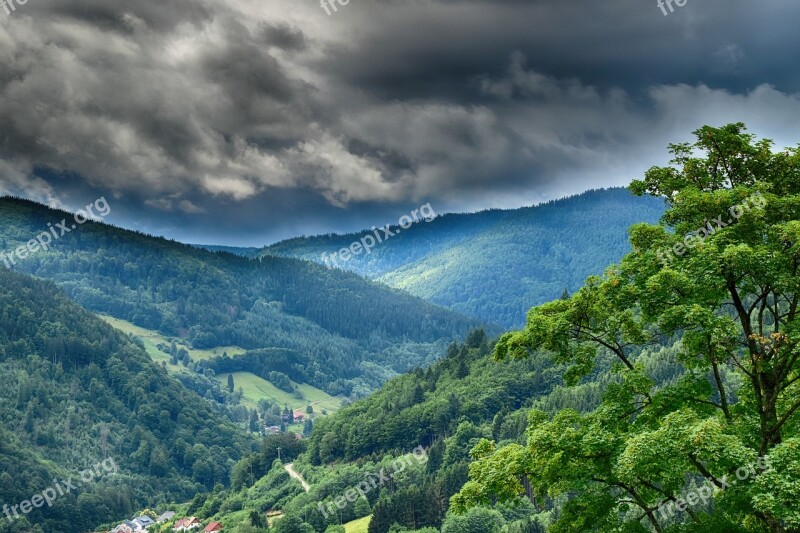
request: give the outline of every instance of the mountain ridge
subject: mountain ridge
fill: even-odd
[[[533,306],[558,297],[565,290],[576,290],[589,275],[602,273],[606,266],[619,260],[629,249],[626,230],[637,222],[656,222],[664,212],[663,201],[635,196],[623,188],[592,189],[583,193],[529,207],[509,210],[492,209],[470,214],[445,214],[428,223],[420,222],[365,253],[337,263],[339,267],[403,290],[486,323],[498,323],[505,327],[519,327],[524,321],[525,313]],[[323,254],[329,255],[347,247],[369,231],[359,233],[333,234],[290,239],[265,247],[263,253],[323,263]]]

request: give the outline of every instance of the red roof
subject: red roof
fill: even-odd
[[[177,529],[181,527],[185,527],[201,523],[196,517],[187,517],[179,520],[174,524],[173,529]]]
[[[223,527],[221,523],[217,522],[210,522],[203,531],[206,532],[213,532],[222,531]]]

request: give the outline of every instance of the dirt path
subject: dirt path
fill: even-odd
[[[293,462],[288,464],[284,465],[284,467],[288,474],[293,478],[299,481],[303,487],[306,492],[310,492],[310,486],[303,478],[299,473],[295,471],[293,467]]]

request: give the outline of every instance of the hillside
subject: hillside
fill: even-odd
[[[229,481],[230,467],[245,453],[252,451],[256,443],[243,431],[235,427],[221,407],[204,400],[175,381],[138,346],[68,298],[54,284],[0,269],[0,370],[4,382],[0,392],[0,471],[0,500],[10,508],[53,486],[53,479],[75,481],[78,489],[58,497],[51,507],[35,508],[13,524],[5,519],[0,521],[0,531],[86,531],[100,523],[130,515],[133,511],[162,501],[183,500]],[[80,473],[89,467],[100,473],[92,483],[78,482]],[[97,463],[110,466],[95,470]]]
[[[619,260],[629,249],[627,230],[634,222],[656,222],[664,210],[663,200],[636,197],[623,188],[594,191],[533,207],[511,210],[494,210],[471,214],[447,214],[427,223],[421,221],[372,249],[369,255],[362,253],[338,264],[343,268],[382,282],[488,323],[498,323],[506,327],[519,327],[524,323],[525,313],[533,306],[559,297],[565,289],[576,290],[589,275],[602,273],[606,266]],[[265,253],[322,262],[322,254],[330,254],[351,245],[369,231],[361,233],[290,239],[265,248]]]
[[[404,293],[366,280],[353,274],[335,271],[295,259],[272,257],[253,260],[221,252],[211,252],[95,222],[88,222],[53,242],[50,247],[16,262],[16,270],[55,281],[83,307],[183,341],[198,351],[235,346],[237,352],[250,351],[255,362],[264,364],[264,349],[280,350],[293,379],[309,383],[334,395],[364,395],[393,375],[430,362],[449,341],[463,335],[476,321]],[[14,250],[52,225],[73,215],[23,200],[7,198],[0,200],[0,249]],[[249,371],[248,367],[227,371]]]
[[[451,344],[441,359],[428,368],[392,379],[369,398],[363,399],[316,423],[306,451],[291,460],[312,487],[308,494],[282,472],[282,465],[272,463],[276,455],[260,452],[242,460],[234,469],[232,489],[205,499],[203,507],[211,512],[202,517],[222,521],[227,528],[244,528],[252,511],[282,510],[290,520],[305,522],[321,533],[331,526],[356,520],[363,528],[369,521],[371,533],[386,533],[395,521],[410,529],[433,526],[449,533],[460,531],[458,517],[448,517],[449,501],[467,483],[470,452],[484,437],[505,445],[524,444],[529,410],[537,408],[553,414],[567,408],[590,413],[600,402],[604,391],[614,379],[609,373],[610,358],[601,362],[592,377],[577,387],[566,388],[562,380],[565,367],[554,363],[549,355],[536,354],[530,359],[499,364],[490,357],[494,345],[481,330],[472,332],[463,344]],[[356,486],[382,469],[391,473],[397,460],[420,446],[426,450],[425,460],[411,462],[404,471],[367,493],[367,506],[359,500],[334,513],[321,512],[349,488]],[[497,506],[497,522],[515,532],[543,532],[531,504],[516,506]],[[663,383],[675,377],[677,367],[662,362],[676,353],[675,349],[665,348],[642,354],[639,361]],[[243,506],[240,512],[224,511],[238,505]],[[373,514],[371,522],[363,517]],[[273,449],[277,443],[263,448]]]

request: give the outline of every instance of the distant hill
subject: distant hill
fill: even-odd
[[[253,258],[257,257],[261,252],[262,248],[252,247],[241,247],[217,245],[203,245],[193,244],[194,247],[214,252],[225,252],[244,257]]]
[[[256,447],[256,441],[235,426],[213,402],[207,402],[169,377],[161,365],[152,362],[144,350],[89,312],[79,307],[52,283],[38,280],[0,268],[0,373],[4,377],[0,395],[0,505],[14,506],[54,486],[53,480],[71,480],[77,487],[64,495],[54,492],[53,506],[38,507],[13,522],[0,519],[0,532],[22,532],[91,531],[96,524],[131,516],[134,511],[165,500],[186,501],[199,492],[210,490],[218,483],[228,485],[231,464]],[[95,476],[79,476],[84,470],[91,469]]]
[[[411,293],[488,323],[498,323],[507,327],[520,327],[524,322],[526,312],[533,306],[559,297],[565,289],[576,290],[589,275],[601,273],[606,266],[619,260],[629,249],[627,230],[630,225],[640,222],[657,222],[664,210],[663,201],[649,197],[636,197],[624,188],[589,191],[580,195],[531,207],[512,210],[493,210],[472,214],[451,214],[440,217],[429,223],[420,222],[372,249],[371,253],[354,256],[345,262],[337,261],[341,267]],[[265,248],[264,253],[280,256],[295,257],[321,263],[323,254],[330,254],[352,244],[371,231],[359,233],[290,239]]]
[[[431,362],[447,343],[464,335],[476,321],[421,299],[347,273],[288,258],[272,257],[253,260],[222,252],[212,252],[96,222],[88,222],[54,241],[48,251],[40,250],[14,265],[18,271],[55,281],[82,307],[184,340],[199,349],[234,346],[249,352],[247,361],[264,371],[280,370],[296,381],[309,383],[334,395],[364,395],[392,376]],[[47,228],[73,216],[26,200],[0,198],[0,250],[8,251],[24,244]],[[241,360],[219,362],[226,372],[252,371]]]

